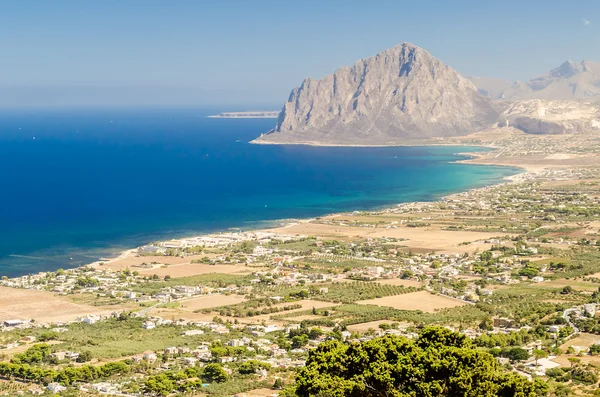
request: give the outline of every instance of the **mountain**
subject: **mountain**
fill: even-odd
[[[527,99],[570,100],[600,100],[600,63],[591,61],[584,61],[578,63],[568,60],[558,67],[526,82],[517,81],[506,86],[498,83],[503,80],[470,77],[472,82],[476,85],[480,92],[485,94],[494,99],[512,100]]]
[[[498,114],[487,98],[480,94],[471,82],[421,48],[408,43],[404,43],[368,58],[359,60],[353,66],[341,68],[320,80],[308,78],[298,87],[292,91],[280,114],[275,128],[253,142],[257,143],[363,144],[395,144],[413,140],[460,135],[484,128],[497,120]]]

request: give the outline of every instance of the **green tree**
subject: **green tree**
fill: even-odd
[[[36,344],[29,348],[23,353],[15,355],[11,361],[12,362],[18,364],[38,364],[43,362],[49,356],[50,352],[50,346],[44,343]]]
[[[274,383],[272,387],[272,389],[276,390],[280,390],[284,388],[284,386],[285,386],[283,381],[281,378],[277,378]]]
[[[456,396],[469,397],[536,397],[546,395],[548,391],[543,382],[531,382],[519,375],[505,371],[489,353],[476,349],[466,336],[439,327],[424,328],[416,341],[392,335],[376,338],[366,342],[346,344],[335,340],[324,342],[310,352],[305,366],[299,370],[296,380],[295,396],[306,397],[317,396],[340,397],[407,397],[411,396],[434,397]]]
[[[514,347],[508,351],[508,358],[512,361],[522,361],[526,360],[530,357],[529,356],[528,352],[524,349],[520,347]]]
[[[228,380],[228,374],[220,364],[214,363],[210,363],[212,364],[208,364],[204,367],[203,376],[210,381],[218,383],[224,382]]]
[[[596,344],[598,343],[591,345],[589,348],[589,353],[592,355],[596,355],[600,354],[600,344]]]
[[[164,373],[150,377],[145,383],[144,386],[144,391],[150,394],[162,396],[166,396],[170,394],[175,390],[176,386],[175,382],[168,376],[169,375]]]
[[[546,351],[538,349],[534,349],[536,350],[533,350],[533,355],[535,359],[536,366],[538,366],[538,360],[542,358],[548,357],[548,353]]]
[[[91,352],[86,350],[81,352],[80,353],[77,359],[77,362],[82,363],[91,361],[92,357],[92,353]]]
[[[308,343],[309,339],[308,335],[304,334],[303,335],[299,335],[292,337],[291,346],[294,349],[303,347],[304,346]]]
[[[308,334],[309,338],[309,339],[314,340],[318,338],[323,335],[323,331],[319,328],[315,327],[311,329]]]

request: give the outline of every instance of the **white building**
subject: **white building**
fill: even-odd
[[[148,329],[146,330],[154,329],[156,326],[157,325],[153,322],[151,321],[147,321],[143,323],[142,326],[143,329]]]

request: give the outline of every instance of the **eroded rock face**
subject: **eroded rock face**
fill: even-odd
[[[257,143],[372,144],[401,143],[405,141],[466,134],[487,127],[498,120],[498,114],[487,98],[480,94],[471,82],[424,50],[408,43],[404,43],[369,58],[360,60],[350,67],[344,67],[320,80],[307,79],[298,87],[293,90],[280,115],[273,131],[258,138]]]
[[[555,101],[534,99],[536,100],[527,100],[517,101],[509,103],[501,115],[499,125],[503,126],[508,125],[519,129],[527,133],[538,134],[570,134],[596,132],[600,129],[600,110],[595,104],[578,101]]]

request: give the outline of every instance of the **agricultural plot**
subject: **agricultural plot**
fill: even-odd
[[[136,285],[131,287],[133,291],[152,294],[158,292],[162,289],[167,287],[184,286],[190,286],[205,285],[213,287],[223,287],[234,284],[239,286],[248,284],[249,280],[253,278],[251,275],[241,274],[205,273],[193,276],[175,278],[171,278],[167,280],[155,281],[150,281]]]
[[[238,304],[244,302],[246,299],[246,297],[242,295],[233,295],[215,294],[210,295],[206,295],[180,301],[180,308],[185,311],[194,311],[202,309],[219,307],[222,306]]]
[[[0,320],[7,320],[11,319],[28,320],[33,319],[40,323],[52,321],[71,321],[79,317],[91,314],[108,314],[115,310],[115,307],[105,306],[93,306],[85,304],[74,303],[65,298],[50,292],[25,289],[17,289],[5,287],[0,287]]]
[[[386,285],[409,287],[420,288],[422,283],[418,281],[414,280],[411,280],[395,278],[393,279],[386,279],[376,280],[375,282],[379,284]]]
[[[335,283],[327,285],[328,292],[318,296],[317,299],[333,302],[342,303],[350,303],[362,300],[374,299],[397,295],[408,294],[418,290],[414,287],[406,287],[399,285],[389,285],[370,282],[345,282],[343,283]]]
[[[298,312],[306,312],[332,306],[331,302],[327,302],[308,299],[274,304],[267,298],[255,299],[227,306],[221,306],[213,309],[212,312],[217,312],[222,316],[241,318],[252,318],[253,321],[268,320],[277,315],[278,317],[285,316],[293,316]],[[208,313],[208,310],[196,310],[196,312]]]
[[[143,319],[131,319],[121,321],[113,319],[96,323],[92,325],[80,323],[70,325],[68,331],[60,334],[59,339],[62,343],[61,349],[76,351],[89,350],[94,358],[107,359],[129,356],[147,350],[161,350],[170,346],[195,346],[202,341],[207,339],[208,335],[183,336],[181,327],[165,325],[150,329],[142,329]],[[93,339],[89,337],[93,334]]]
[[[472,305],[457,306],[452,308],[440,309],[434,313],[426,313],[416,310],[401,310],[386,306],[382,306],[359,304],[345,304],[319,309],[316,316],[310,310],[297,312],[296,316],[285,318],[285,314],[273,317],[279,319],[293,320],[297,322],[302,321],[308,325],[333,327],[338,324],[348,326],[379,321],[392,322],[406,322],[420,325],[429,324],[477,324],[488,317],[488,314]]]
[[[420,310],[420,311],[432,313],[440,309],[451,308],[467,304],[466,302],[438,295],[434,295],[426,291],[420,291],[402,295],[401,297],[397,296],[390,296],[379,298],[358,301],[359,304],[382,306],[403,310]]]
[[[568,340],[562,345],[560,347],[564,352],[571,346],[575,346],[587,349],[592,345],[600,342],[600,335],[596,335],[588,333],[582,332],[576,337]]]
[[[561,289],[548,286],[543,283],[535,284],[523,284],[510,286],[502,289],[495,290],[493,295],[479,302],[477,306],[481,309],[487,312],[492,316],[511,318],[524,325],[538,324],[541,319],[570,307],[580,304],[585,303],[588,299],[586,295],[574,294],[561,294]]]
[[[597,291],[599,286],[599,285],[591,282],[587,282],[582,280],[570,279],[569,280],[565,279],[556,279],[554,280],[546,281],[541,284],[544,286],[556,288],[561,288],[569,286],[578,291]]]

